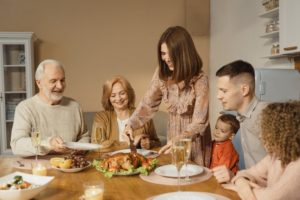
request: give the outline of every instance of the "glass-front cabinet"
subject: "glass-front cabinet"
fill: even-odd
[[[32,96],[34,91],[33,72],[34,67],[33,64],[33,43],[34,37],[33,33],[27,32],[0,32],[0,134],[0,147],[1,154],[10,154],[11,152],[10,143],[11,133],[14,117],[15,108],[19,102],[27,98]]]

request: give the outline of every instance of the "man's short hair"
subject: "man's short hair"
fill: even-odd
[[[230,78],[230,79],[241,74],[245,74],[245,73],[250,75],[252,76],[254,80],[255,74],[254,69],[252,65],[249,63],[242,60],[238,60],[233,62],[232,62],[223,66],[216,72],[216,76],[220,77],[223,76],[229,76]]]
[[[232,62],[223,66],[216,72],[216,76],[218,77],[229,76],[230,80],[235,79],[233,80],[237,83],[245,83],[249,85],[252,92],[255,91],[255,72],[253,66],[249,63],[242,60],[238,60],[233,62]]]
[[[59,61],[52,59],[47,59],[43,61],[38,65],[38,66],[35,73],[35,79],[38,80],[39,80],[43,77],[45,69],[44,68],[46,64],[55,64],[61,68],[64,69],[62,63],[59,62]]]

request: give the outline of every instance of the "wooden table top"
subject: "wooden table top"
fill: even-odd
[[[37,199],[49,200],[78,199],[83,193],[83,183],[88,181],[101,179],[104,183],[105,190],[104,195],[104,200],[142,200],[159,194],[177,191],[177,186],[171,186],[155,184],[144,181],[138,175],[128,176],[115,176],[111,178],[106,178],[94,168],[91,167],[83,171],[75,173],[65,173],[54,169],[48,170],[48,176],[55,176],[55,178],[44,191],[34,198]],[[180,186],[182,191],[193,191],[213,193],[228,197],[229,199],[236,200],[240,199],[236,193],[232,191],[223,189],[220,184],[218,184],[215,178],[211,177],[209,180],[191,185]],[[27,173],[31,173],[31,170],[22,170],[13,168],[13,163],[21,157],[14,156],[0,156],[0,177],[16,171],[21,171]],[[158,166],[166,164],[170,164],[170,155],[162,155],[158,157],[159,162]],[[100,154],[91,153],[88,156],[91,160]]]

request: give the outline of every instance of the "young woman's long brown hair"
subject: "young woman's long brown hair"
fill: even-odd
[[[157,50],[159,66],[160,70],[159,71],[159,78],[163,80],[170,78],[177,83],[183,81],[185,81],[186,86],[193,77],[199,74],[202,70],[202,61],[199,55],[196,50],[194,43],[190,35],[187,30],[182,27],[178,26],[173,27],[169,27],[162,35],[158,43]],[[161,57],[161,46],[164,42],[166,44],[169,51],[169,55],[172,62],[174,66],[174,72],[170,71],[168,67]]]

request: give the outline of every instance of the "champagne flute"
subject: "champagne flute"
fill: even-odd
[[[184,138],[180,140],[183,144],[185,153],[185,160],[184,160],[186,172],[185,181],[190,181],[190,179],[188,173],[188,163],[191,152],[191,148],[192,142],[191,138]]]
[[[97,128],[97,130],[95,134],[95,142],[98,144],[102,144],[100,143],[104,140],[105,136],[104,138],[104,132],[102,127],[98,127],[100,128]],[[99,151],[99,159],[101,159],[101,151]]]
[[[31,140],[32,144],[36,149],[36,153],[35,157],[36,161],[38,160],[39,144],[40,146],[41,140],[41,135],[39,129],[36,128],[32,128],[31,133]]]
[[[177,179],[178,191],[180,191],[180,171],[183,165],[184,165],[185,155],[185,150],[182,142],[180,141],[174,141],[172,145],[172,164],[175,165],[175,166],[177,170]]]

